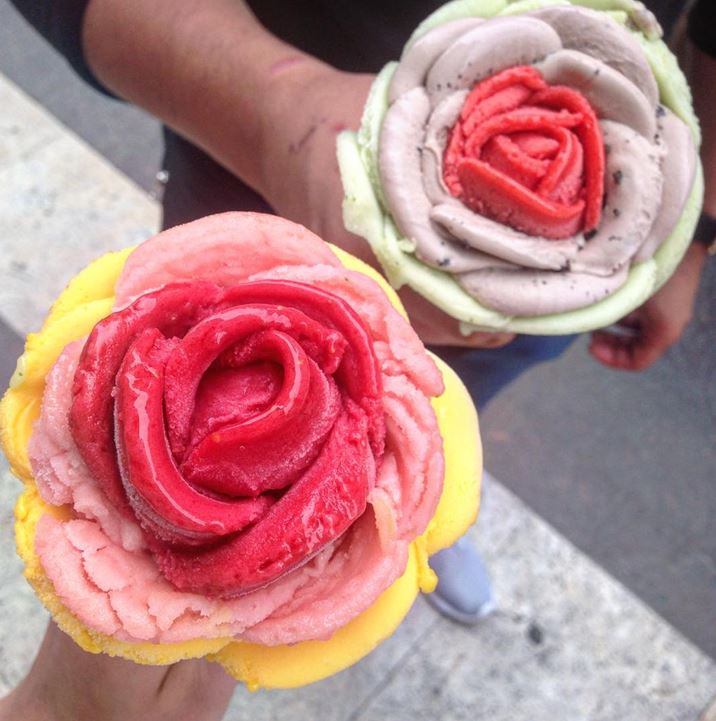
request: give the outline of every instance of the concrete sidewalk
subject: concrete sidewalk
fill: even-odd
[[[465,629],[443,620],[420,600],[396,635],[356,667],[314,686],[291,692],[249,692],[237,689],[227,720],[245,719],[405,719],[568,720],[657,719],[695,721],[716,692],[716,664],[538,517],[502,485],[490,479],[480,520],[473,533],[493,574],[500,610],[476,629]],[[5,321],[21,332],[37,327],[47,307],[72,274],[102,251],[135,243],[150,234],[157,225],[157,203],[6,80],[0,79],[0,181],[4,190],[0,200],[0,239],[3,261],[0,306]],[[23,579],[12,549],[11,507],[19,485],[4,471],[0,493],[2,528],[0,548],[4,562],[0,579],[0,692],[14,685],[31,661],[46,618]]]

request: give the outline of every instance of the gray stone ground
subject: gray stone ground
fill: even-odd
[[[715,666],[623,588],[533,514],[500,484],[492,484],[475,536],[492,570],[502,610],[473,632],[450,626],[419,603],[396,636],[357,668],[303,691],[250,695],[238,691],[228,718],[429,718],[577,718],[694,719],[716,689]],[[716,656],[716,487],[713,483],[716,394],[711,379],[716,357],[713,351],[716,272],[712,263],[702,290],[696,322],[683,343],[647,374],[617,375],[589,361],[582,342],[557,362],[526,375],[500,396],[482,417],[488,468],[526,503],[708,653]],[[72,273],[103,249],[133,244],[157,226],[156,204],[3,81],[0,98],[0,371],[5,379],[20,342],[7,326],[22,332],[36,327],[48,303]],[[93,112],[105,113],[107,130],[116,108],[55,73],[56,62],[24,35],[5,0],[0,0],[0,69],[33,86],[38,97],[80,132],[91,134],[109,160],[120,162],[146,189],[153,183],[146,152],[133,160],[125,154],[128,136],[158,157],[156,127],[140,116],[122,116],[119,135],[94,131]],[[15,564],[0,566],[0,691],[13,683],[27,664],[44,621]],[[1,558],[11,557],[9,506],[14,486],[3,476]]]
[[[160,125],[141,110],[107,99],[81,81],[68,65],[28,24],[7,0],[0,0],[0,72],[21,86],[62,122],[84,138],[103,155],[111,158],[113,164],[146,189],[151,189],[161,157]]]

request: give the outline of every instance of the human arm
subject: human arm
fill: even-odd
[[[169,666],[149,667],[101,654],[86,653],[51,622],[30,673],[12,693],[0,701],[0,721],[121,721],[140,718],[144,721],[219,721],[223,716],[236,684],[219,665],[202,659],[183,661]]]
[[[693,242],[675,273],[653,297],[618,323],[624,332],[616,332],[608,329],[596,331],[592,334],[589,349],[594,358],[603,364],[614,369],[635,371],[644,370],[654,363],[674,344],[679,340],[692,317],[701,274],[706,255],[706,246]]]
[[[674,274],[654,296],[619,323],[627,331],[623,334],[601,329],[593,333],[589,349],[594,358],[603,364],[614,369],[636,371],[646,369],[659,359],[682,335],[693,315],[700,279],[707,255],[706,245],[702,242],[694,241]],[[695,110],[701,122],[702,136],[701,158],[705,174],[704,212],[716,218],[716,93],[716,59],[692,45],[689,77],[693,93]]]
[[[154,2],[151,13],[138,1],[92,0],[88,5],[84,25],[85,57],[94,75],[112,92],[148,110],[209,154],[260,193],[279,214],[299,222],[373,265],[377,264],[367,243],[344,230],[341,210],[343,195],[335,153],[335,139],[341,128],[357,127],[372,76],[340,71],[283,42],[263,28],[244,3],[225,0]],[[414,295],[404,294],[411,317],[426,342],[466,344],[455,323]],[[470,339],[480,345],[510,338],[491,334]]]

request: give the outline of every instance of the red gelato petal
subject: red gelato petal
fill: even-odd
[[[529,156],[536,159],[553,159],[560,147],[560,143],[553,138],[549,137],[533,132],[517,132],[510,135],[511,140],[523,150]]]
[[[465,157],[479,158],[482,148],[488,140],[497,135],[508,135],[516,132],[533,131],[540,131],[550,136],[556,128],[576,128],[582,121],[582,115],[561,110],[555,111],[532,106],[524,106],[504,114],[488,119],[472,133],[465,143]]]
[[[202,543],[239,531],[260,518],[276,500],[267,496],[256,499],[224,500],[207,496],[188,484],[179,471],[170,452],[165,431],[163,401],[164,368],[174,342],[168,341],[154,328],[141,333],[127,351],[117,378],[115,408],[118,449],[122,477],[130,504],[142,526],[163,541],[171,543]]]
[[[184,458],[190,438],[196,397],[200,382],[209,368],[223,352],[239,344],[245,355],[245,360],[281,358],[287,371],[279,400],[265,412],[241,424],[241,433],[233,436],[249,441],[259,435],[269,434],[293,419],[305,403],[310,381],[308,374],[307,357],[299,342],[279,333],[265,334],[269,329],[313,336],[314,341],[330,343],[340,362],[344,345],[343,340],[300,311],[266,305],[240,305],[212,315],[196,325],[177,345],[167,363],[165,400],[170,444],[175,457],[179,460]],[[232,430],[224,429],[228,439]],[[269,354],[268,343],[273,352]]]
[[[597,117],[589,102],[579,92],[564,86],[553,86],[537,93],[532,99],[532,102],[554,108],[564,108],[572,112],[580,113],[583,117],[583,121],[575,130],[584,150],[585,179],[584,184],[584,196],[586,202],[583,232],[588,232],[598,226],[601,218],[602,202],[604,191],[604,178],[605,160],[603,140]]]
[[[192,424],[189,446],[194,447],[206,436],[221,427],[233,423],[239,423],[265,411],[273,402],[283,384],[283,370],[278,364],[270,362],[257,362],[243,367],[238,374],[235,369],[217,363],[208,370],[201,382],[197,393]]]
[[[323,374],[317,364],[305,355],[299,347],[292,347],[297,356],[292,360],[284,359],[285,376],[290,378],[284,385],[269,408],[243,421],[226,424],[207,435],[192,449],[181,467],[185,477],[206,488],[219,492],[235,495],[256,496],[266,491],[281,489],[291,484],[315,460],[341,409],[340,397],[333,380]],[[289,346],[289,340],[281,339]]]
[[[508,69],[476,85],[467,97],[459,118],[450,135],[444,157],[444,179],[451,192],[456,196],[460,195],[459,179],[457,175],[457,167],[465,152],[465,139],[469,137],[476,127],[490,117],[515,109],[525,102],[536,90],[545,88],[546,84],[540,73],[527,65]]]
[[[513,86],[499,91],[475,105],[471,112],[465,116],[462,125],[463,136],[468,137],[474,132],[476,128],[490,118],[507,113],[520,107],[532,96],[534,91],[523,86]],[[464,109],[461,118],[465,114]]]
[[[531,235],[546,235],[552,238],[566,238],[578,232],[581,223],[584,206],[583,200],[571,205],[564,205],[541,198],[510,178],[480,161],[469,159],[462,162],[459,168],[459,175],[464,191],[466,204],[480,212],[508,225]]]
[[[211,595],[238,596],[259,588],[307,561],[329,542],[340,537],[365,510],[367,495],[375,480],[375,465],[367,437],[368,421],[364,412],[349,400],[345,400],[345,409],[336,422],[329,438],[314,465],[259,522],[245,532],[219,546],[198,551],[186,551],[168,548],[159,551],[157,555],[162,573],[179,589]]]
[[[499,97],[502,90],[522,87],[530,91],[543,90],[547,85],[539,71],[529,66],[516,66],[502,71],[477,84],[467,97],[459,118],[463,123],[472,115],[476,107],[495,96]],[[507,103],[499,112],[513,108]]]
[[[131,517],[115,458],[112,395],[115,378],[129,345],[138,334],[149,328],[155,328],[168,336],[181,336],[200,319],[210,313],[223,295],[222,289],[210,283],[201,282],[192,284],[171,284],[158,291],[147,293],[126,308],[112,314],[97,324],[86,341],[73,384],[73,401],[70,413],[70,425],[73,437],[84,460],[95,479],[115,507]]]
[[[537,189],[537,193],[542,197],[564,204],[570,204],[578,201],[583,182],[583,174],[584,166],[582,146],[571,132],[563,130],[563,142],[558,152]]]
[[[503,173],[522,185],[532,190],[542,179],[550,166],[549,160],[536,159],[524,152],[522,148],[508,136],[500,135],[489,140],[483,151],[481,160],[494,169]]]
[[[299,310],[327,327],[338,331],[347,343],[340,364],[334,375],[337,383],[349,397],[366,411],[369,421],[369,434],[373,451],[377,459],[382,458],[385,432],[382,408],[382,389],[379,364],[373,349],[373,342],[365,325],[359,316],[344,300],[333,294],[311,285],[289,281],[260,281],[240,285],[227,290],[227,301],[231,302],[284,304]],[[334,354],[334,349],[327,346],[324,350],[329,360]],[[326,363],[319,362],[325,368]]]

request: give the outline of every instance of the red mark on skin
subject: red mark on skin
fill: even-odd
[[[301,56],[289,56],[278,61],[272,64],[269,69],[269,76],[274,77],[297,65],[305,62],[305,58]]]

